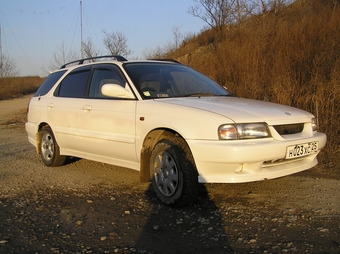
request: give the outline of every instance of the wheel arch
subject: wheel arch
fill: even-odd
[[[49,126],[48,123],[44,122],[43,122],[39,124],[37,129],[36,136],[36,150],[37,154],[40,154],[40,148],[39,150],[40,144],[40,139],[41,131],[45,126]]]
[[[154,147],[157,143],[160,140],[167,137],[174,137],[182,139],[186,143],[185,139],[177,132],[171,129],[163,128],[158,128],[160,129],[155,129],[149,132],[144,139],[141,151],[140,158],[140,181],[143,182],[147,182],[151,181],[150,171],[149,166],[150,168],[150,158],[152,151]]]

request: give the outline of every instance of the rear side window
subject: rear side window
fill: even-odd
[[[34,96],[34,97],[43,96],[47,94],[54,85],[61,77],[66,71],[65,69],[64,71],[62,71],[56,72],[51,74],[46,78],[38,89]]]
[[[80,98],[84,98],[86,93],[87,82],[89,77],[90,72],[90,68],[88,66],[87,68],[83,68],[75,70],[71,72],[63,79],[59,85],[57,92],[57,96],[62,97]]]

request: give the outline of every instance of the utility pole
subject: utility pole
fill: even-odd
[[[81,32],[80,36],[81,34],[80,38],[81,36],[80,41],[81,45],[80,46],[81,54],[81,58],[83,58],[83,41],[82,26],[82,1],[80,1],[80,31],[81,29],[80,34]]]
[[[2,47],[2,42],[1,37],[2,39],[1,22],[0,25],[0,77],[2,77],[3,62]]]

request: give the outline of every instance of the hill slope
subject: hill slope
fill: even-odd
[[[178,50],[168,53],[167,57],[171,57],[204,73],[239,96],[270,101],[302,108],[315,114],[319,122],[319,129],[328,135],[328,144],[323,159],[338,159],[340,143],[340,117],[339,94],[340,70],[340,1],[320,0],[301,0],[276,13],[270,12],[249,18],[242,26],[230,27],[222,37],[212,30],[205,31],[182,45]]]

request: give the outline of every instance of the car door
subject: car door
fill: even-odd
[[[81,147],[81,141],[78,136],[79,116],[80,109],[83,104],[87,89],[87,85],[91,69],[90,67],[81,67],[72,71],[60,82],[53,95],[49,100],[47,107],[48,108],[47,112],[48,123],[51,127],[54,133],[60,147],[66,154],[75,156],[84,157],[84,154]]]
[[[134,168],[138,169],[135,148],[135,121],[136,99],[130,99],[112,98],[104,96],[101,92],[101,87],[105,84],[118,84],[129,89],[126,81],[118,66],[111,64],[98,64],[93,67],[88,98],[84,100],[79,118],[79,135],[82,140],[82,146],[86,153],[86,158],[112,164]]]

